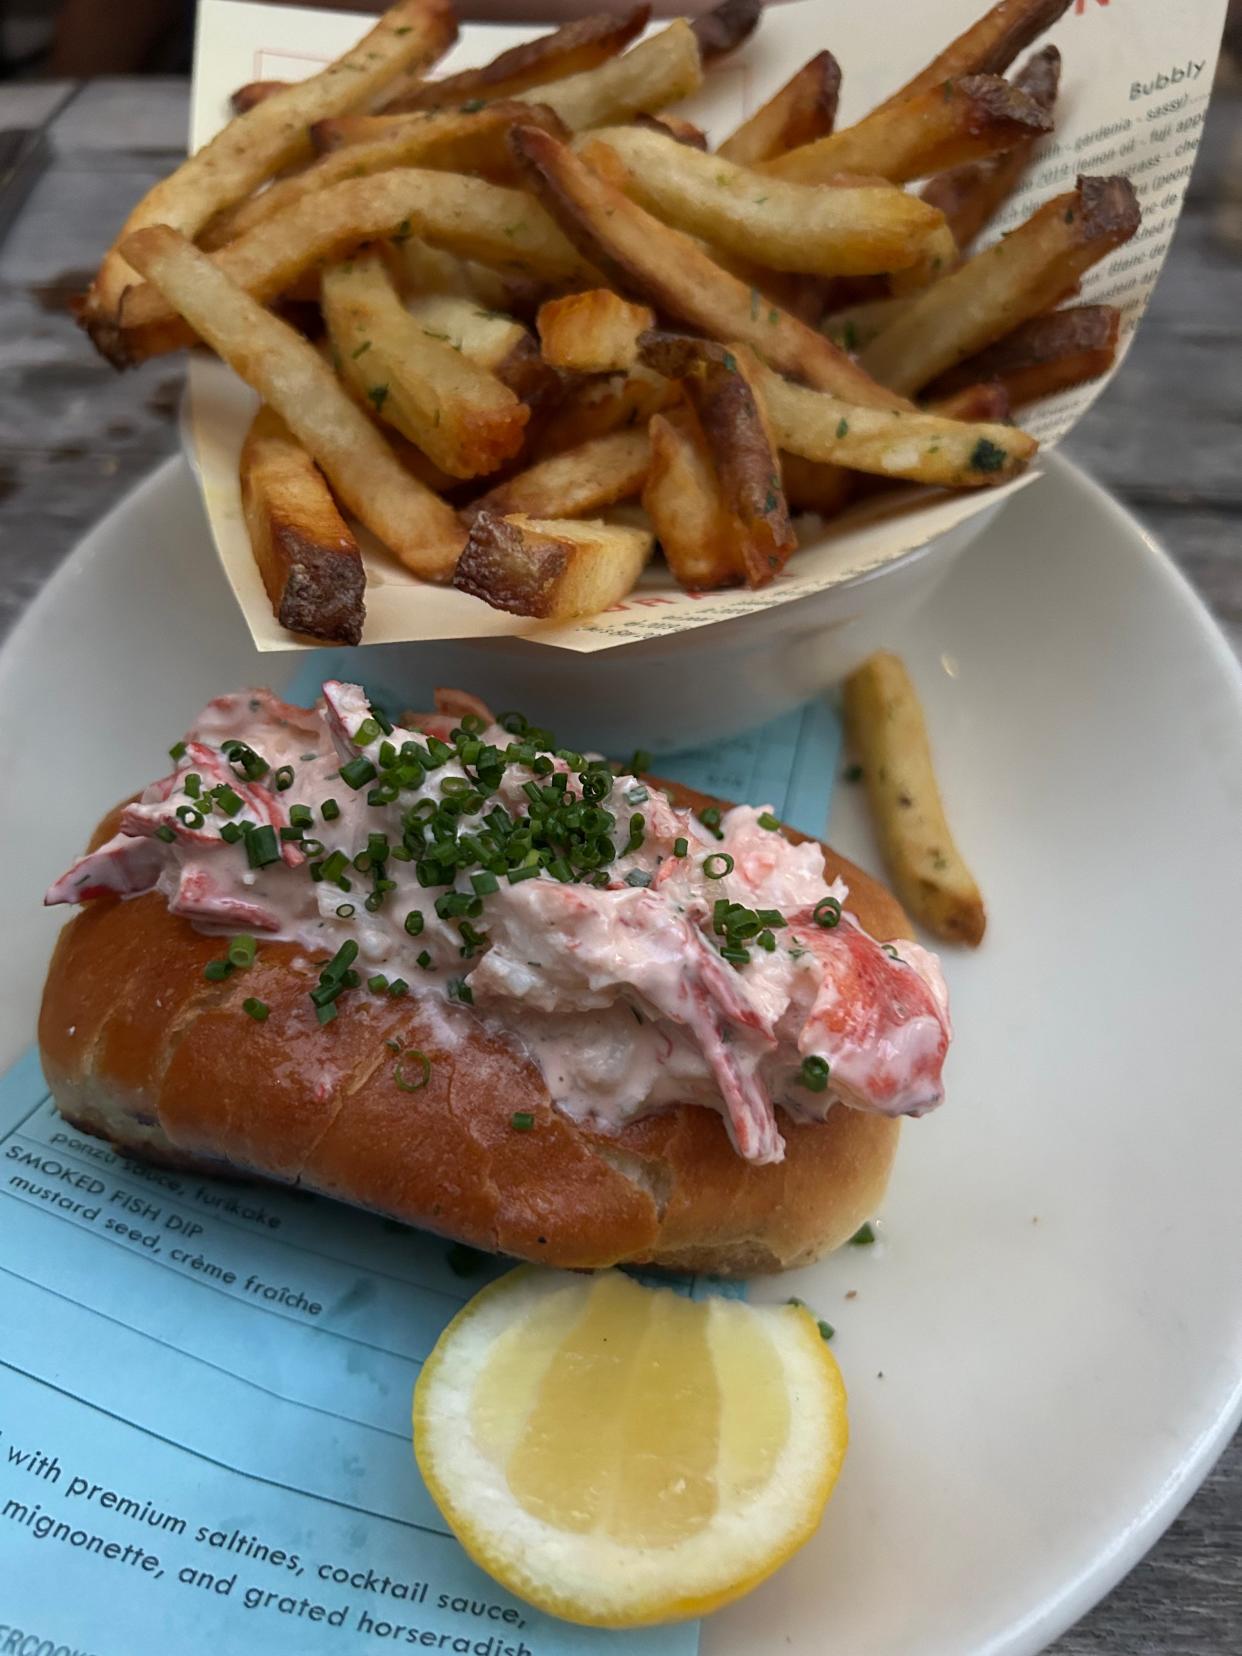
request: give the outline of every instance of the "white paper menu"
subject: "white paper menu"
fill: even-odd
[[[1227,0],[1076,0],[1045,38],[1060,47],[1064,63],[1054,133],[1041,146],[1024,183],[983,241],[1011,228],[1040,202],[1071,187],[1078,174],[1129,174],[1141,201],[1145,221],[1136,236],[1085,277],[1080,302],[1113,302],[1123,311],[1121,362],[1153,289],[1173,234],[1206,111]],[[479,599],[419,582],[376,547],[368,552],[366,642],[523,634],[546,646],[591,652],[769,609],[880,566],[977,513],[1004,491],[923,495],[924,504],[877,517],[849,513],[804,547],[769,587],[689,595],[653,564],[631,596],[598,617],[572,624],[546,624],[491,609]],[[703,91],[677,108],[718,139],[758,106],[813,53],[828,46],[843,66],[840,126],[850,124],[906,80],[986,8],[986,0],[940,0],[913,5],[904,0],[792,0],[767,7],[757,32],[735,56],[709,71]],[[248,79],[306,75],[353,43],[368,25],[363,16],[227,0],[200,0],[190,146],[203,144],[228,117],[228,93]],[[302,648],[275,620],[251,555],[240,508],[236,461],[255,400],[249,390],[216,360],[196,352],[191,361],[190,445],[218,553],[260,651]],[[1022,411],[1022,422],[1048,446],[1060,439],[1108,384],[1107,377]],[[469,25],[441,67],[452,70],[481,62],[540,29]]]

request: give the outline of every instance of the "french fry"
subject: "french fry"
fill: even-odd
[[[461,255],[522,269],[550,279],[598,279],[542,208],[525,193],[455,174],[401,168],[367,177],[346,180],[295,202],[212,255],[223,272],[255,298],[267,303],[289,289],[306,272],[370,239],[416,233]],[[138,285],[125,293],[112,358],[119,366],[137,362],[187,344],[190,336],[158,293]]]
[[[689,237],[660,223],[588,167],[567,147],[540,130],[518,127],[509,138],[533,188],[569,236],[591,261],[609,272],[616,287],[629,296],[645,300],[670,317],[721,340],[742,339],[773,366],[868,406],[901,406],[900,400],[874,381],[826,338],[777,306],[755,306],[753,290],[715,264]]]
[[[917,693],[901,658],[886,652],[875,655],[845,681],[844,708],[848,738],[862,767],[872,817],[896,893],[915,918],[941,939],[978,946],[986,930],[986,913],[981,893],[950,832],[933,767],[925,719]]]
[[[968,423],[923,412],[910,413],[853,407],[840,399],[788,382],[752,358],[748,367],[765,402],[778,447],[812,461],[827,462],[891,479],[903,479],[952,488],[986,487],[1004,482],[1024,468],[1039,446],[1027,433],[1003,424],[980,422]]]
[[[932,397],[959,396],[972,379],[982,376],[1003,387],[1014,407],[1103,376],[1116,358],[1120,327],[1120,313],[1115,307],[1103,305],[1067,308],[1033,317],[977,356],[966,360],[934,382],[928,391]]]
[[[468,524],[484,511],[503,517],[516,513],[536,518],[580,518],[639,494],[646,477],[652,451],[646,430],[633,427],[588,440],[517,473],[469,504],[461,514]]]
[[[927,412],[952,420],[966,422],[1002,423],[1008,421],[1011,411],[1011,400],[1007,388],[998,377],[965,384],[950,393],[928,399],[924,405]]]
[[[545,360],[561,369],[587,374],[629,371],[637,361],[639,336],[654,325],[654,315],[648,307],[632,304],[608,289],[592,289],[545,302],[540,308],[536,321]]]
[[[653,416],[649,422],[650,462],[641,500],[669,568],[677,581],[688,590],[707,590],[740,583],[742,578],[719,479],[698,420],[690,408],[683,405]]]
[[[633,125],[666,134],[678,142],[701,151],[708,149],[707,133],[692,122],[667,112],[656,115],[641,113],[633,117]]]
[[[536,457],[547,457],[586,441],[629,426],[642,425],[653,415],[677,399],[677,389],[664,377],[637,366],[628,373],[588,379],[572,388],[535,434],[531,450]]]
[[[654,539],[647,530],[597,521],[531,518],[518,514],[504,517],[483,511],[475,520],[455,571],[454,586],[502,610],[546,620],[571,620],[607,609],[630,592],[651,555]]]
[[[830,51],[823,50],[810,60],[764,105],[720,144],[717,153],[726,160],[751,167],[831,134],[835,123],[841,78],[840,66]]]
[[[412,235],[390,245],[390,256],[403,291],[411,295],[450,295],[470,299],[484,308],[502,311],[521,308],[528,303],[533,284],[530,279],[512,274],[433,246],[420,237]]]
[[[307,129],[314,120],[362,106],[396,75],[415,64],[431,61],[457,36],[451,0],[398,0],[356,47],[310,79],[287,87],[233,119],[216,137],[148,191],[127,218],[85,297],[80,320],[106,355],[123,293],[134,275],[119,253],[119,243],[131,232],[146,225],[169,224],[190,238],[196,236],[216,213],[236,203],[269,178],[308,153]]]
[[[492,373],[524,402],[539,402],[555,387],[559,387],[559,375],[540,356],[537,342],[528,329],[515,319],[457,295],[420,295],[406,302],[406,311],[432,339],[441,339],[477,366]]]
[[[713,62],[739,47],[757,27],[762,10],[763,0],[720,0],[715,7],[699,15],[693,20],[692,27],[704,62]]]
[[[891,295],[897,300],[912,297],[953,269],[959,261],[957,244],[947,223],[941,221],[929,236],[918,259],[909,265],[890,273],[888,280]]]
[[[354,404],[316,349],[242,290],[208,257],[170,227],[152,226],[130,234],[121,245],[124,258],[160,289],[206,343],[282,417],[292,433],[325,472],[338,499],[413,572],[426,580],[443,581],[452,574],[462,543],[462,530],[450,508],[406,472],[365,414]]]
[[[904,102],[888,105],[855,124],[763,163],[759,170],[773,176],[807,184],[826,183],[842,171],[875,174],[896,183],[917,179],[1011,148],[1024,139],[1051,131],[1052,119],[1032,98],[996,76],[974,75],[948,81]]]
[[[631,126],[603,128],[578,140],[575,147],[587,163],[612,177],[607,159],[599,155],[602,146],[622,163],[620,187],[644,209],[675,228],[706,239],[711,244],[779,271],[827,276],[884,273],[912,265],[934,245],[939,247],[943,221],[938,212],[893,185],[823,188],[769,178],[713,154],[703,154],[654,131]]]
[[[484,172],[495,178],[510,170],[511,164],[505,141],[509,127],[520,121],[563,133],[565,129],[556,117],[540,107],[514,101],[493,104],[476,111],[448,111],[409,116],[376,139],[342,149],[331,146],[305,169],[273,182],[268,188],[216,217],[200,238],[200,245],[211,251],[251,231],[256,225],[303,198],[345,180],[414,165],[461,173]],[[331,130],[333,121],[318,123],[313,131]]]
[[[311,458],[272,409],[261,406],[247,434],[240,457],[240,479],[243,510],[255,559],[278,622],[293,632],[354,646],[360,642],[365,614],[364,598],[365,574],[357,541],[339,513],[325,479]]]
[[[273,79],[249,82],[237,88],[230,97],[230,106],[234,115],[243,114],[248,110],[265,101],[276,93],[285,89],[289,82]]]
[[[679,20],[593,69],[571,77],[534,87],[524,94],[527,101],[549,107],[572,131],[625,121],[640,113],[654,113],[694,93],[702,85],[703,71],[699,45],[691,25]]]
[[[861,351],[910,307],[915,296],[897,298],[887,294],[836,310],[824,318],[821,325],[826,333],[845,350],[852,353]]]
[[[440,468],[454,477],[468,478],[489,472],[519,452],[530,410],[496,376],[467,357],[446,338],[435,337],[404,309],[380,255],[362,253],[323,272],[323,310],[341,374],[382,419],[419,447]]]
[[[679,382],[696,413],[720,487],[719,492],[727,516],[722,528],[732,545],[733,563],[752,589],[769,583],[782,568],[796,545],[781,481],[779,461],[759,377],[772,378],[749,352],[733,352],[713,342],[653,330],[640,340],[640,356],[645,365]]]
[[[876,113],[886,111],[896,104],[909,101],[953,79],[968,75],[1001,74],[1024,48],[1054,24],[1067,10],[1070,0],[999,0],[992,8],[952,42],[920,72],[877,109]]]
[[[928,289],[863,351],[862,361],[879,380],[902,392],[913,392],[1054,304],[1094,264],[1134,234],[1142,218],[1137,199],[1127,178],[1080,178],[1077,188],[1044,204],[1024,224]]]
[[[392,113],[457,107],[477,99],[508,99],[535,86],[541,86],[593,68],[622,51],[646,27],[651,7],[643,3],[623,13],[604,13],[577,18],[550,33],[508,49],[482,67],[461,71],[383,99],[382,110]]]
[[[810,460],[783,450],[780,457],[783,486],[791,509],[797,512],[810,512],[826,519],[834,517],[844,509],[854,494],[858,474],[840,466]]]
[[[1002,153],[931,178],[921,191],[922,200],[942,210],[957,247],[967,249],[1007,199],[1030,163],[1038,139],[1033,134]],[[1059,83],[1061,59],[1056,46],[1049,46],[1033,55],[1013,83],[1049,113],[1055,104]]]

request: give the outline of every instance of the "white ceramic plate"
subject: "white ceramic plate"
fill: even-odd
[[[957,566],[909,637],[897,638],[924,688],[951,813],[991,904],[991,932],[979,955],[948,960],[958,1031],[945,1110],[908,1128],[877,1250],[853,1250],[758,1293],[799,1294],[833,1322],[851,1396],[854,1441],[837,1497],[818,1536],[779,1577],[705,1628],[704,1656],[783,1651],[795,1656],[974,1656],[1035,1651],[1090,1607],[1149,1546],[1196,1486],[1242,1410],[1242,1112],[1238,1107],[1242,774],[1242,676],[1211,622],[1162,553],[1117,506],[1061,462]],[[45,956],[61,916],[40,911],[37,899],[107,803],[150,777],[155,760],[210,692],[289,671],[289,658],[256,657],[212,555],[190,474],[171,461],[93,532],[32,607],[0,657],[0,771],[6,782],[0,924],[10,968],[0,1020],[0,1064],[29,1042]],[[832,830],[843,850],[868,853],[857,800],[843,787]]]

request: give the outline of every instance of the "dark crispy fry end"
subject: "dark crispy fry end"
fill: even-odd
[[[709,63],[734,50],[744,42],[757,27],[764,0],[721,0],[720,4],[692,20],[691,26],[696,37],[704,63]]]
[[[1006,130],[1012,127],[1028,130],[1033,136],[1050,131],[1053,123],[1050,113],[1019,87],[1003,79],[988,75],[972,75],[945,84],[947,96],[963,98],[969,108],[964,129],[972,136],[984,136],[994,130]]]
[[[990,347],[942,375],[927,391],[934,402],[958,395],[980,379],[1004,384],[1012,403],[1018,403],[1101,376],[1110,367],[1117,351],[1121,313],[1113,306],[1081,306],[1033,317]]]
[[[1037,139],[1033,136],[1018,142],[1013,148],[945,172],[929,180],[920,193],[923,200],[942,211],[960,250],[971,244],[1009,196],[1030,161]],[[1042,109],[1050,112],[1056,102],[1062,58],[1056,46],[1048,46],[1032,56],[1012,84]]]
[[[304,538],[295,526],[272,524],[273,564],[285,573],[285,587],[278,597],[268,588],[277,620],[291,631],[350,645],[361,643],[365,613],[365,573],[359,557],[351,560],[343,548],[332,548]]]
[[[888,100],[882,107],[905,100],[943,82],[948,78],[972,74],[1002,74],[1020,51],[1061,18],[1071,0],[1000,0],[997,4],[952,42],[916,76]]]
[[[643,30],[650,16],[650,4],[639,5],[624,13],[602,13],[578,18],[549,34],[508,49],[484,66],[439,79],[412,91],[398,94],[383,106],[386,114],[453,106],[477,96],[496,95],[498,87],[507,95],[543,84],[553,78],[589,70],[623,50]]]
[[[454,587],[514,614],[538,617],[548,614],[550,599],[567,566],[568,552],[561,543],[510,523],[498,515],[483,510],[475,520],[454,574]]]
[[[234,114],[241,114],[254,107],[275,93],[283,89],[286,83],[279,80],[262,80],[251,82],[237,88],[231,96],[230,105]]]
[[[1129,178],[1124,176],[1096,177],[1079,176],[1077,183],[1081,204],[1082,221],[1080,235],[1083,240],[1106,239],[1118,246],[1134,235],[1141,223],[1141,210],[1135,190]]]
[[[825,49],[812,58],[794,79],[798,86],[798,97],[791,107],[780,140],[780,148],[786,149],[810,142],[831,132],[835,124],[842,76],[839,63],[831,52]]]
[[[693,123],[671,114],[655,115],[640,113],[633,118],[633,125],[654,130],[671,137],[682,144],[704,151],[708,148],[707,134]]]
[[[929,410],[943,417],[974,423],[1005,423],[1010,419],[1011,401],[1006,385],[998,379],[964,383],[953,391],[942,396],[933,396],[926,402]]]
[[[796,544],[781,476],[780,463],[756,395],[736,354],[714,342],[650,330],[639,337],[639,355],[643,364],[680,381],[697,414],[721,484],[723,497],[742,528],[737,547],[748,586],[767,584],[784,565]]]

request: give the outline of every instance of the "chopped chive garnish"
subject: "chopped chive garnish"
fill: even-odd
[[[718,840],[724,837],[720,829],[721,811],[717,807],[709,806],[698,812],[699,820]]]
[[[511,1126],[514,1131],[521,1132],[528,1132],[533,1129],[535,1122],[534,1114],[527,1112],[515,1112],[511,1117]]]
[[[762,812],[758,818],[758,824],[763,828],[770,831],[778,831],[781,825],[776,816],[770,812]]]
[[[320,810],[323,820],[328,821],[336,820],[340,814],[340,808],[338,802],[333,798],[329,798],[322,803]]]
[[[407,1051],[395,1063],[393,1069],[393,1078],[397,1086],[403,1091],[414,1092],[422,1089],[428,1084],[431,1072],[431,1061],[422,1051]]]
[[[829,1082],[830,1066],[826,1060],[818,1056],[807,1056],[803,1061],[797,1077],[799,1084],[809,1091],[818,1093],[826,1090]]]
[[[455,999],[464,1004],[473,1004],[473,991],[465,981],[460,979],[452,979],[447,983],[446,990],[449,999]]]
[[[349,787],[356,791],[374,780],[378,773],[375,765],[369,758],[360,755],[340,767],[339,774]]]
[[[220,833],[221,837],[226,843],[235,844],[242,838],[242,829],[240,825],[231,821],[227,821],[221,826]]]
[[[259,869],[280,860],[281,854],[275,830],[269,824],[250,828],[244,835],[245,846],[249,867]]]
[[[222,981],[230,975],[233,969],[232,965],[228,959],[219,959],[208,962],[204,969],[204,977],[209,981],[217,982]]]
[[[249,781],[257,781],[267,774],[270,768],[268,763],[247,744],[235,739],[222,744],[221,750],[226,756],[235,771]]]
[[[835,1328],[823,1318],[817,1319],[817,1328],[821,1337],[825,1343],[830,1342],[833,1338],[835,1334]]]
[[[185,755],[187,751],[187,743],[182,739],[169,748],[169,757],[175,762],[179,762]]]
[[[183,790],[189,798],[197,800],[201,795],[201,777],[196,773],[188,773],[182,782]]]
[[[277,769],[274,776],[274,780],[277,791],[286,791],[293,783],[295,774],[293,766],[285,765]]]
[[[678,858],[685,858],[688,853],[688,840],[684,837],[678,837],[674,843],[674,856]]]
[[[182,825],[191,830],[196,830],[202,827],[204,820],[202,813],[193,807],[184,805],[177,808],[176,815],[178,820]]]
[[[409,935],[414,936],[420,935],[424,929],[425,920],[421,910],[412,910],[407,913],[404,922],[404,928]]]
[[[705,858],[702,865],[704,874],[707,878],[714,880],[722,879],[733,872],[735,865],[733,857],[726,853],[714,853]]]
[[[388,992],[391,997],[400,997],[406,995],[409,989],[408,983],[402,978],[399,977],[392,980],[388,987]]]
[[[165,824],[160,826],[156,829],[155,837],[166,843],[172,843],[176,838],[175,831],[169,826]]]
[[[334,1020],[337,1015],[337,1008],[334,1001],[316,1004],[316,1014],[318,1023],[323,1026]]]
[[[632,887],[649,887],[652,883],[652,875],[644,870],[632,869],[625,876],[625,883]]]
[[[870,1221],[865,1223],[858,1229],[850,1239],[850,1244],[856,1246],[865,1246],[874,1244],[876,1240],[876,1233]]]
[[[351,902],[346,902],[336,906],[335,913],[338,918],[345,919],[350,919],[356,914],[356,906]]]
[[[233,817],[242,808],[243,802],[241,796],[227,784],[222,784],[212,789],[212,796],[216,810],[226,817]]]
[[[256,1022],[265,1022],[269,1015],[270,1009],[267,1003],[255,997],[247,997],[243,1002],[242,1010]]]
[[[385,992],[388,988],[388,978],[383,974],[376,974],[368,978],[367,983],[368,988],[374,993],[380,993]]]
[[[471,883],[475,893],[481,896],[489,895],[498,891],[499,885],[496,875],[488,871],[471,875]]]
[[[377,720],[372,717],[368,717],[363,719],[355,733],[353,739],[357,746],[367,746],[381,735],[381,728]]]
[[[816,924],[825,929],[835,928],[840,922],[842,910],[840,902],[833,897],[829,896],[822,899],[817,903],[813,912],[813,918]]]
[[[432,957],[428,951],[424,949],[419,954],[416,959],[416,963],[424,970],[430,970],[433,964]]]
[[[230,964],[237,968],[249,968],[256,958],[258,945],[254,937],[246,935],[237,935],[230,939],[227,948],[227,957]]]

